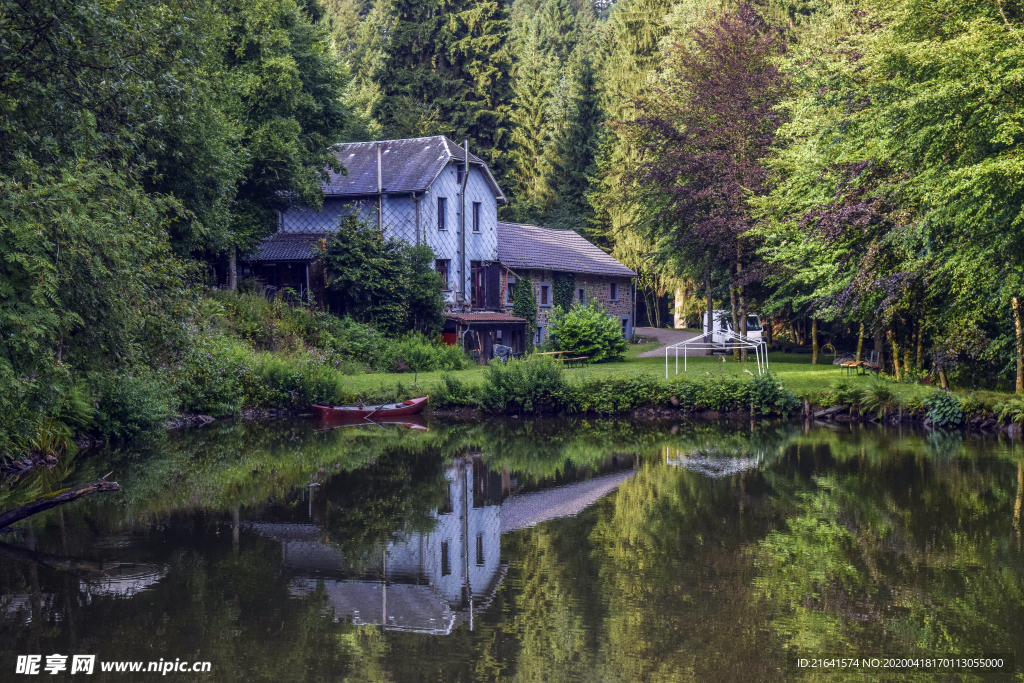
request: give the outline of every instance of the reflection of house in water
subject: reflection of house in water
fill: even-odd
[[[556,518],[575,515],[607,494],[632,475],[633,471],[616,472],[560,487],[521,495],[505,496],[500,473],[488,471],[478,459],[466,459],[450,467],[446,474],[448,488],[447,505],[434,513],[437,521],[433,531],[413,534],[384,548],[378,557],[356,563],[345,557],[340,549],[325,541],[323,531],[311,524],[254,523],[249,527],[262,535],[280,541],[285,568],[296,575],[289,587],[295,597],[309,596],[323,587],[325,598],[336,619],[344,619],[355,624],[380,625],[388,629],[448,635],[460,621],[467,621],[471,629],[474,613],[486,608],[503,579],[505,568],[500,559],[500,534]]]

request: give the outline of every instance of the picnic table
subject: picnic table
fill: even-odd
[[[877,376],[880,370],[879,365],[860,360],[862,361],[852,361],[844,362],[839,365],[841,373],[844,369],[848,377],[851,371],[857,375],[875,373]]]
[[[554,351],[550,352],[541,352],[532,354],[532,356],[536,356],[551,357],[555,360],[561,361],[565,365],[569,367],[575,367],[580,366],[589,361],[589,356],[571,356],[572,351]]]

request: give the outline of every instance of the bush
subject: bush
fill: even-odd
[[[933,393],[925,399],[924,406],[929,420],[934,428],[943,429],[961,426],[964,421],[964,415],[959,401],[954,396],[943,391],[938,391]]]
[[[194,412],[221,416],[237,412],[243,404],[242,376],[246,368],[239,361],[232,344],[225,338],[197,330],[192,336],[192,345],[184,352],[173,370],[175,382],[175,391],[180,409],[187,412]]]
[[[453,375],[447,373],[442,376],[442,380],[432,388],[430,396],[430,403],[433,408],[445,408],[474,406],[479,403],[481,393],[479,389],[459,379]]]
[[[95,430],[108,438],[125,439],[162,429],[166,420],[173,414],[171,406],[173,400],[168,387],[154,376],[144,372],[130,374],[94,374],[89,377],[89,385],[94,393],[95,411]]]
[[[874,412],[879,420],[898,407],[898,398],[890,383],[880,380],[876,380],[864,391],[863,410],[867,412]]]
[[[483,409],[493,413],[516,412],[553,412],[565,407],[568,391],[564,370],[560,364],[551,360],[535,358],[528,362],[512,360],[505,364],[493,359],[485,372],[485,381],[480,400]]]
[[[554,338],[559,349],[590,358],[591,362],[621,359],[625,353],[627,345],[619,322],[605,313],[597,304],[575,305],[567,313],[559,307],[555,308],[549,321],[550,334]]]
[[[998,403],[994,406],[994,411],[1000,420],[1006,420],[1012,423],[1024,423],[1024,397],[1012,397],[1002,402]]]
[[[443,344],[436,340],[432,340],[421,334],[410,333],[390,343],[378,361],[379,369],[392,372],[405,372],[450,371],[466,369],[472,364],[461,347]]]

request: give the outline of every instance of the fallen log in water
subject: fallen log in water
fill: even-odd
[[[49,494],[27,504],[0,514],[0,530],[30,516],[94,493],[120,490],[116,482],[105,481],[112,474],[109,473],[102,478],[91,483]]]

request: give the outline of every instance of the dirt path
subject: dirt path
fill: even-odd
[[[638,335],[650,338],[656,338],[659,342],[658,348],[640,353],[638,357],[664,357],[664,347],[699,336],[701,333],[672,329],[665,329],[645,327],[637,327],[634,332]]]

